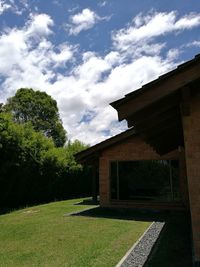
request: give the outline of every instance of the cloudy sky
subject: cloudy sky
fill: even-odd
[[[127,93],[136,89],[153,79],[174,68],[179,64],[192,58],[200,52],[200,0],[194,0],[133,0],[16,0],[0,0],[0,102],[5,102],[7,98],[15,94],[17,88],[28,87],[48,92],[57,101],[63,123],[70,139],[78,139],[86,143],[94,144],[126,129],[126,122],[117,122],[117,112],[108,104],[111,102],[122,97]]]

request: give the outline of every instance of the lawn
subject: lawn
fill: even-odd
[[[68,267],[91,267],[111,267],[116,265],[126,252],[137,240],[151,223],[146,221],[130,220],[128,217],[120,218],[107,213],[108,217],[101,214],[91,216],[86,213],[81,216],[70,216],[69,213],[81,211],[90,207],[95,209],[95,206],[84,204],[76,204],[83,199],[75,199],[31,207],[0,216],[0,267],[25,267],[39,266],[46,267]]]

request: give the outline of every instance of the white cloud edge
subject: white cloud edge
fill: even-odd
[[[71,21],[69,23],[65,25],[65,27],[70,35],[78,35],[80,32],[89,30],[90,29],[94,27],[98,22],[102,20],[107,20],[107,21],[111,18],[109,17],[101,17],[96,13],[92,10],[88,8],[85,8],[80,12],[70,16],[69,20]]]

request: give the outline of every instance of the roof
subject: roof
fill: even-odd
[[[128,94],[123,98],[110,104],[117,110],[119,119],[120,120],[126,119],[129,127],[134,126],[135,131],[143,138],[145,142],[149,144],[160,154],[164,154],[183,145],[184,144],[183,137],[182,122],[181,115],[189,115],[189,99],[198,90],[200,82],[200,55],[196,55],[195,58],[185,63],[180,65],[175,69],[161,76],[157,79],[143,86],[139,89]]]
[[[177,67],[177,68],[160,76],[156,79],[144,85],[140,88],[133,91],[125,95],[126,96],[122,98],[115,101],[109,104],[113,107],[116,108],[117,108],[117,106],[125,102],[130,100],[130,98],[135,97],[142,94],[142,93],[148,89],[155,87],[155,85],[162,83],[170,77],[172,77],[177,74],[180,73],[189,67],[191,67],[197,63],[199,63],[200,61],[200,54],[197,54],[193,59],[183,63],[178,66]]]
[[[120,142],[125,140],[131,136],[135,135],[136,134],[134,129],[132,128],[131,128],[117,135],[103,141],[102,142],[90,147],[87,149],[76,154],[75,156],[77,161],[81,163],[86,163],[84,162],[91,163],[97,160],[101,152],[107,148],[112,146]]]

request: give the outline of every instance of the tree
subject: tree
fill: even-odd
[[[71,153],[73,155],[86,149],[89,148],[89,145],[86,144],[76,139],[77,140],[75,140],[72,142],[69,140],[66,147],[67,147],[67,148],[70,154]]]
[[[82,142],[76,139],[76,140],[73,141],[75,142],[68,141],[66,146],[66,150],[71,169],[75,168],[79,168],[83,167],[79,164],[78,165],[74,156],[75,154],[84,150],[88,148],[90,146],[86,144],[85,144]]]
[[[48,184],[48,180],[43,177],[41,170],[43,166],[43,159],[46,152],[47,151],[55,147],[54,143],[51,139],[46,137],[41,133],[35,131],[30,123],[18,124],[14,122],[11,114],[2,112],[0,114],[0,192],[0,206],[16,206],[39,201],[46,197],[46,193]]]
[[[25,88],[21,88],[16,92],[15,96],[8,99],[6,105],[4,106],[4,110],[12,113],[15,122],[19,123],[23,123],[30,122],[35,130],[43,133],[47,137],[52,137],[54,142],[57,147],[61,147],[65,144],[66,140],[66,132],[63,127],[62,122],[60,118],[56,101],[50,96],[44,92],[38,91],[34,91],[33,89]]]
[[[0,209],[3,207],[16,207],[36,203],[47,202],[56,199],[63,199],[80,196],[91,195],[91,177],[90,170],[86,167],[76,164],[73,154],[87,147],[83,143],[76,141],[64,147],[56,147],[52,139],[46,137],[40,132],[36,132],[30,122],[24,123],[15,123],[12,117],[12,113],[0,112]]]

